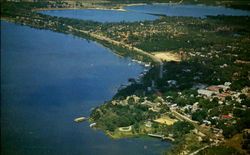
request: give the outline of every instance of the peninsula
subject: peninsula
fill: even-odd
[[[137,4],[183,4],[220,6],[245,10],[249,10],[250,3],[246,1],[192,0],[188,1],[184,0],[159,0],[153,1],[133,0],[125,1],[121,0],[67,1],[52,1],[25,2],[1,1],[1,20],[4,20],[41,29],[46,29],[95,41],[106,47],[111,49],[118,55],[131,58],[145,66],[147,70],[137,79],[128,79],[129,85],[120,88],[113,99],[92,110],[89,120],[92,128],[102,130],[109,136],[115,139],[133,137],[155,137],[170,141],[174,144],[170,150],[166,150],[166,154],[248,154],[250,150],[250,89],[250,55],[249,51],[250,45],[250,16],[210,16],[203,18],[157,15],[159,19],[153,21],[105,23],[45,15],[37,12],[39,10],[88,9],[101,9],[124,10],[125,6]]]

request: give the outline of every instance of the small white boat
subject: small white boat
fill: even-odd
[[[93,123],[88,126],[92,127],[96,125],[96,124],[97,123]]]

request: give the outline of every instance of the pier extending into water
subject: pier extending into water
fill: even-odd
[[[175,139],[174,138],[163,135],[153,134],[148,134],[148,136],[157,138],[161,138],[163,140],[175,141]]]

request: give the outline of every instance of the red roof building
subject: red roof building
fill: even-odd
[[[232,117],[228,115],[221,115],[220,117],[223,119],[231,119]]]
[[[215,92],[219,92],[219,89],[215,87],[208,87],[210,88],[206,88],[209,90]]]

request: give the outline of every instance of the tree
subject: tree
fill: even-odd
[[[243,115],[243,111],[239,109],[234,109],[233,112],[234,116],[238,117],[242,117]]]
[[[247,96],[244,94],[240,94],[239,97],[240,99],[245,100],[247,99]]]
[[[207,116],[207,112],[203,110],[198,110],[200,111],[196,111],[196,112],[192,114],[192,119],[200,122],[206,118]]]
[[[93,110],[90,116],[92,118],[95,120],[97,120],[101,117],[100,112],[95,109],[94,112]]]
[[[136,123],[133,125],[135,132],[139,132],[139,123]]]
[[[115,126],[111,123],[107,125],[105,126],[107,126],[107,130],[112,131],[110,132],[114,132],[115,128]]]
[[[237,131],[235,127],[233,126],[225,126],[223,129],[223,134],[226,138],[230,138],[237,133]]]
[[[232,97],[230,96],[226,96],[225,99],[227,101],[231,101],[232,99]]]
[[[160,113],[165,113],[169,111],[169,107],[165,104],[161,105],[161,108]]]

